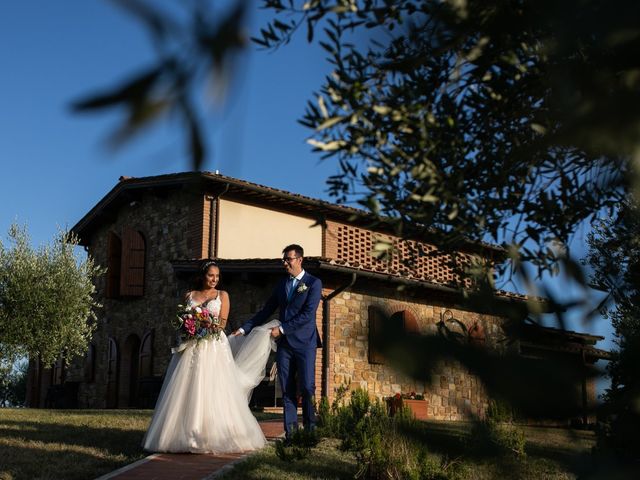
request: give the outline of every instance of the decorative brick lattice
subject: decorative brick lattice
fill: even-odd
[[[357,266],[373,271],[397,274],[416,279],[432,281],[445,284],[457,284],[458,278],[451,267],[451,255],[439,253],[433,245],[412,241],[402,240],[396,237],[379,234],[368,230],[346,225],[335,224],[337,240],[336,260],[343,261],[353,266]],[[374,254],[375,246],[379,241],[392,245],[391,254],[377,259]],[[471,258],[469,254],[459,253],[456,260],[461,268],[470,265]]]

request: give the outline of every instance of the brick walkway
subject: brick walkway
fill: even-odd
[[[248,455],[243,453],[215,455],[211,454],[169,454],[161,453],[151,455],[139,461],[102,476],[98,480],[202,480],[214,478],[224,467],[230,466]],[[258,422],[268,440],[273,440],[284,435],[282,420]]]

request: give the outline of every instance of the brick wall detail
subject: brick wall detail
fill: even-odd
[[[435,246],[422,242],[404,240],[398,237],[380,234],[370,230],[331,221],[328,221],[324,237],[324,251],[326,257],[347,263],[352,266],[357,266],[368,270],[382,272],[391,272],[410,278],[435,282],[445,284],[456,284],[459,280],[452,267],[452,255],[439,253]],[[383,242],[392,246],[392,254],[385,258],[377,258],[372,254],[378,242]],[[467,253],[459,253],[456,257],[455,262],[459,269],[470,265],[474,256]]]

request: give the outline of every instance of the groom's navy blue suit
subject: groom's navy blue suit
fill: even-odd
[[[263,324],[279,308],[282,335],[278,339],[278,348],[276,357],[279,381],[283,392],[284,416],[285,431],[288,438],[297,425],[297,411],[296,374],[299,375],[303,399],[303,423],[306,428],[313,428],[315,424],[315,409],[314,405],[316,349],[322,346],[316,325],[316,311],[321,297],[322,285],[319,279],[305,272],[300,281],[295,285],[291,294],[287,296],[287,285],[288,277],[280,281],[262,309],[241,327],[246,335],[256,326]]]

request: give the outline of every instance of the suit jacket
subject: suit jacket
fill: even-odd
[[[281,280],[278,284],[262,309],[240,327],[248,334],[254,327],[265,323],[272,314],[279,308],[279,317],[284,335],[291,348],[298,350],[309,348],[318,348],[322,346],[316,324],[316,311],[322,294],[322,284],[320,280],[306,272],[295,288],[290,300],[287,300],[286,285],[288,277]]]

